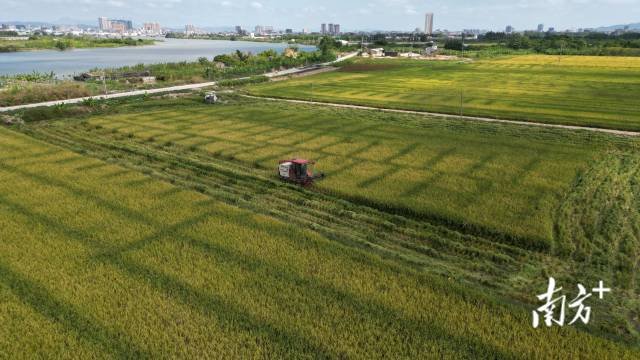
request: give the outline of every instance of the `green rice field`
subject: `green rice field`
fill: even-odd
[[[601,57],[528,55],[513,57],[481,60],[470,62],[385,59],[359,59],[337,71],[252,87],[250,92],[255,95],[412,110],[551,123],[639,131],[640,124],[640,57]]]

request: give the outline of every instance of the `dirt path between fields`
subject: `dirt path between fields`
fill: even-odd
[[[640,137],[640,132],[621,130],[569,125],[543,123],[530,121],[524,121],[500,119],[482,117],[466,116],[430,112],[406,110],[366,106],[314,101],[267,97],[247,95],[242,94],[241,96],[248,98],[303,104],[317,105],[340,108],[380,111],[394,113],[430,116],[471,121],[476,121],[492,123],[498,123],[528,126],[563,129],[568,130],[579,130],[603,133],[617,136],[634,137]]]

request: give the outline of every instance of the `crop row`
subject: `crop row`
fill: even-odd
[[[253,94],[267,96],[366,105],[382,107],[554,123],[632,130],[640,130],[639,108],[636,100],[640,93],[640,84],[638,80],[639,58],[599,57],[593,58],[543,56],[492,59],[469,63],[412,61],[402,60],[357,60],[356,66],[343,68],[339,71],[257,86],[248,90]],[[384,71],[377,71],[375,67],[384,67]]]
[[[0,295],[3,300],[0,343],[7,352],[28,357],[157,357],[162,356],[205,357],[215,353],[237,358],[243,356],[384,358],[393,356],[455,358],[465,357],[576,356],[583,351],[602,357],[632,358],[632,350],[574,330],[538,332],[529,327],[527,316],[470,290],[397,264],[389,263],[362,251],[344,246],[296,226],[218,202],[208,196],[176,187],[125,168],[73,153],[0,129],[2,141],[0,216],[2,238],[0,264]],[[74,128],[67,132],[53,130],[51,140],[62,145],[65,140],[92,155],[94,150],[107,150],[113,161],[160,165],[152,153],[171,155],[173,151],[154,150],[138,158],[134,149],[144,145],[130,141],[126,136],[112,142],[102,133],[104,144],[89,145],[91,141],[74,143],[87,133]],[[196,179],[208,178],[214,171],[210,169]],[[127,145],[122,152],[114,152],[119,145]]]

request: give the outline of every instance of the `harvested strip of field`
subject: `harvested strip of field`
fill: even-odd
[[[640,253],[640,156],[637,150],[632,152],[617,152],[606,154],[584,173],[579,176],[571,190],[566,196],[559,210],[557,226],[558,232],[558,248],[559,252],[569,255],[576,260],[578,266],[572,270],[586,281],[596,282],[600,279],[590,276],[595,269],[599,277],[610,279],[621,292],[627,292],[635,295],[623,301],[619,298],[618,306],[631,311],[613,315],[627,322],[629,332],[640,335],[640,282],[638,276]]]
[[[291,81],[259,85],[248,90],[254,95],[372,106],[379,107],[508,119],[637,131],[640,127],[640,58],[563,56],[548,56],[536,55],[494,59],[471,62],[429,62],[397,59],[389,60],[374,60],[358,59],[352,67],[359,71],[342,71],[317,75]],[[385,66],[391,66],[381,71],[376,71]]]
[[[358,250],[344,246],[298,227],[212,200],[208,196],[181,189],[130,170],[53,147],[0,128],[1,145],[0,248],[0,348],[18,357],[203,357],[223,354],[227,357],[335,357],[374,358],[396,356],[419,358],[427,354],[442,358],[487,357],[575,356],[586,351],[601,358],[633,358],[636,353],[617,344],[569,329],[535,332],[530,326],[527,312],[498,304],[481,295]]]

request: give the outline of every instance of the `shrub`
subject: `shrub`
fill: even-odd
[[[240,86],[244,85],[261,83],[270,81],[269,80],[269,78],[265,76],[253,76],[253,77],[241,79],[232,79],[219,81],[218,84],[219,86],[224,87]]]
[[[14,85],[7,90],[0,93],[0,106],[11,106],[24,104],[67,99],[84,97],[92,95],[89,89],[85,84],[70,82],[65,82],[54,85],[48,84]]]

